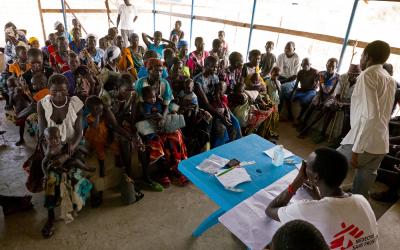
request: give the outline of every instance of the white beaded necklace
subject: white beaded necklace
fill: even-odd
[[[57,108],[57,109],[61,109],[61,108],[65,107],[68,101],[68,97],[65,97],[65,103],[63,105],[59,106],[58,106],[55,104],[54,103],[50,97],[50,100],[53,106]]]

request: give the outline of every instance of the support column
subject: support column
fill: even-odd
[[[153,34],[156,30],[156,7],[155,7],[156,5],[155,0],[153,0]]]
[[[189,51],[191,51],[192,41],[193,24],[194,14],[194,0],[192,0],[191,5],[191,13],[190,28],[189,47]]]
[[[344,55],[346,50],[348,41],[349,41],[349,37],[351,30],[354,18],[358,4],[359,0],[354,0],[353,6],[347,29],[346,34],[344,39],[342,48],[339,60],[338,69],[337,68],[338,73],[342,64]]]
[[[44,24],[43,14],[41,4],[41,0],[37,0],[38,2],[38,6],[39,12],[41,23],[42,30],[44,41],[44,43],[47,39],[47,37]]]
[[[65,32],[68,32],[67,21],[66,13],[65,9],[65,5],[64,0],[61,0],[62,10],[63,17],[64,21],[64,24]]]
[[[252,34],[254,21],[254,17],[256,9],[256,6],[257,0],[254,0],[253,3],[252,15],[251,19],[249,35],[247,51],[245,58],[247,58],[244,60],[247,60],[248,54],[250,49],[251,43]]]

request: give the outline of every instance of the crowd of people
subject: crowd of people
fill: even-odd
[[[79,20],[73,19],[73,29],[68,33],[61,22],[56,22],[43,48],[36,37],[29,38],[11,22],[5,25],[6,45],[4,52],[8,66],[2,74],[2,95],[6,102],[6,116],[20,128],[17,146],[24,145],[26,133],[37,139],[38,145],[32,158],[40,160],[40,173],[28,179],[27,185],[37,191],[45,190],[45,206],[48,210],[48,219],[42,231],[44,238],[54,234],[54,208],[59,205],[63,208],[62,218],[71,221],[90,195],[92,207],[100,206],[103,196],[87,176],[98,174],[102,178],[106,176],[106,148],[111,148],[116,167],[121,167],[129,178],[133,179],[132,153],[137,152],[143,172],[142,180],[147,187],[155,191],[162,191],[174,181],[183,186],[189,181],[178,169],[178,164],[186,158],[253,133],[273,141],[279,139],[278,128],[280,118],[286,109],[288,119],[298,128],[300,138],[304,138],[312,131],[317,131],[316,144],[327,140],[337,147],[345,136],[345,143],[338,150],[344,153],[358,170],[354,192],[366,196],[376,177],[375,173],[386,153],[386,144],[372,145],[364,133],[370,133],[381,137],[385,130],[378,132],[366,120],[375,118],[358,115],[353,109],[365,109],[367,113],[392,113],[395,87],[380,86],[379,91],[393,92],[393,98],[369,102],[373,89],[365,95],[370,79],[364,73],[362,86],[358,79],[366,65],[351,64],[347,72],[341,75],[337,73],[338,60],[332,57],[327,60],[326,69],[318,70],[312,67],[311,58],[304,58],[300,61],[294,42],[287,42],[283,53],[276,57],[274,53],[274,42],[266,41],[265,54],[256,49],[249,52],[248,58],[237,51],[230,52],[224,31],[219,31],[208,52],[202,36],[194,39],[195,50],[189,53],[189,43],[185,40],[180,21],[176,22],[167,40],[159,30],[151,36],[145,33],[137,34],[126,24],[127,18],[124,13],[128,11],[133,23],[137,18],[137,13],[125,6],[120,10],[117,22],[121,29],[110,28],[107,35],[99,39],[95,34],[89,34],[83,39]],[[335,198],[348,198],[346,203],[350,210],[353,203],[363,204],[365,216],[371,218],[371,210],[362,198],[345,193],[339,188],[347,172],[347,161],[328,149],[316,150],[300,173],[296,183],[271,203],[266,212],[272,218],[286,222],[292,219],[311,220],[304,213],[313,213],[312,204],[301,207],[282,209],[301,185],[312,176],[312,187],[319,186],[317,199],[336,197],[322,206],[342,206],[343,201]],[[399,162],[397,146],[391,146],[391,156],[386,156],[381,178],[391,182],[390,198],[397,197],[400,169],[393,162]],[[383,45],[379,43],[367,47],[368,60],[378,67],[379,74],[393,74],[393,67],[386,63],[387,57],[379,55]],[[14,204],[20,209],[32,207],[29,197],[19,199],[1,197],[6,211],[12,212]],[[89,154],[87,146],[95,151],[99,167],[87,167],[85,157]],[[354,108],[351,104],[353,91],[365,96]],[[301,107],[298,116],[294,118],[293,105]],[[45,181],[42,189],[35,184],[35,178]],[[33,171],[35,161],[28,161],[25,167]],[[135,189],[135,200],[140,200],[144,194]],[[370,229],[374,235],[373,221],[367,221]],[[395,143],[399,139],[395,137],[389,141]],[[145,46],[140,46],[140,37]],[[386,123],[387,116],[380,123]],[[370,77],[378,77],[370,72]]]

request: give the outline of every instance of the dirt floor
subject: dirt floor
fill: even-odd
[[[193,238],[190,233],[209,215],[218,208],[214,203],[192,184],[184,188],[173,186],[161,193],[146,191],[144,199],[137,203],[127,206],[121,204],[118,190],[110,189],[105,192],[104,202],[102,206],[94,209],[89,206],[83,209],[76,220],[67,225],[62,221],[57,222],[55,235],[50,239],[46,240],[41,237],[40,231],[46,218],[46,211],[43,206],[43,193],[35,194],[33,199],[34,209],[30,211],[12,215],[5,218],[0,212],[0,249],[98,249],[228,249],[245,249],[247,248],[226,229],[220,225],[216,225],[198,238]],[[6,146],[0,148],[0,195],[23,195],[28,193],[24,186],[26,175],[21,168],[22,164],[34,147],[34,143],[29,138],[27,145],[19,147],[13,146],[18,138],[17,127],[5,120],[3,111],[0,113],[1,121],[0,130],[7,130],[6,137]],[[282,123],[280,129],[280,138],[279,143],[303,158],[320,145],[313,144],[310,139],[303,140],[296,138],[296,132],[290,123]],[[388,204],[372,202],[373,208],[378,218],[391,206]],[[3,103],[1,103],[0,110],[3,110]],[[374,188],[382,189],[381,185]],[[112,166],[112,159],[108,161]],[[3,143],[0,136],[0,144]]]

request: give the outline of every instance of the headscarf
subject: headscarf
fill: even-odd
[[[120,48],[116,46],[112,46],[108,48],[107,48],[105,52],[104,58],[105,62],[110,62],[116,59],[120,56],[121,52]]]
[[[361,70],[360,65],[355,64],[351,64],[349,68],[348,73],[353,74],[360,74],[361,72]]]
[[[94,37],[97,42],[98,38],[95,34],[91,33],[89,33],[88,35],[87,33],[86,40],[87,41],[89,37]]]
[[[177,48],[179,49],[183,47],[184,46],[188,46],[188,42],[185,40],[180,40],[178,43]]]
[[[161,67],[163,66],[163,62],[160,60],[156,58],[151,58],[147,61],[146,66],[146,67],[148,70],[152,70],[152,69],[157,66],[161,66]]]
[[[54,29],[58,29],[56,28],[61,24],[63,24],[59,21],[56,21],[54,24]]]
[[[29,44],[31,44],[35,41],[39,41],[38,38],[34,37],[30,37],[28,41]]]

